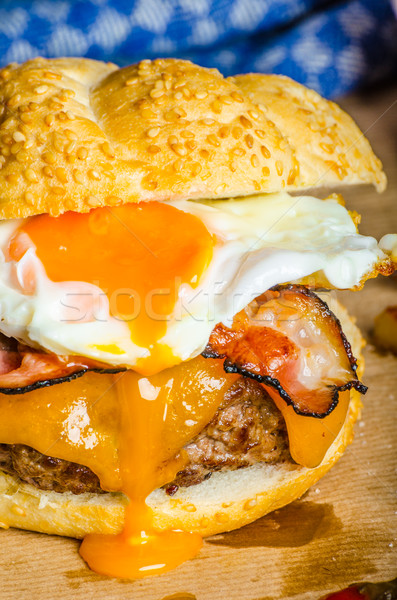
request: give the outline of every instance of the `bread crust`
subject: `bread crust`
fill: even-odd
[[[387,182],[380,160],[374,155],[368,141],[350,116],[335,103],[327,100],[314,91],[285,76],[277,75],[245,74],[231,78],[253,102],[262,103],[266,106],[266,114],[285,135],[294,152],[300,167],[298,185],[303,187],[316,186],[331,186],[346,184],[373,183],[380,192],[384,190]]]
[[[183,198],[220,198],[311,187],[344,183],[374,183],[382,190],[386,182],[380,163],[357,127],[345,113],[313,92],[280,76],[249,75],[226,79],[215,69],[207,69],[182,60],[166,59],[147,61],[121,69],[112,64],[77,58],[49,59],[37,58],[21,65],[11,65],[0,72],[0,219],[25,217],[45,212],[55,216],[68,210],[84,212],[99,206],[110,207],[129,202]]]
[[[340,457],[353,438],[353,426],[360,414],[362,404],[359,393],[352,389],[348,414],[343,427],[320,465],[312,470],[292,463],[277,465],[260,464],[235,471],[214,473],[210,479],[198,485],[178,490],[175,496],[170,497],[162,490],[155,490],[146,501],[154,509],[154,524],[159,529],[178,528],[198,532],[205,536],[232,530],[242,526],[297,499],[323,476]],[[74,495],[70,493],[43,492],[27,484],[21,484],[14,477],[0,473],[0,526],[6,528],[12,526],[52,534],[56,534],[79,538],[90,532],[116,533],[122,529],[124,511],[127,501],[126,497],[120,493]],[[359,359],[359,377],[364,369],[361,351],[363,340],[359,331],[345,309],[334,299],[327,297],[328,304],[341,321],[344,332],[351,343],[354,355]]]

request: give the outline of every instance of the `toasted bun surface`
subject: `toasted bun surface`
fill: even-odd
[[[281,76],[250,75],[224,79],[217,70],[203,68],[186,61],[170,59],[147,61],[121,69],[114,65],[85,59],[69,58],[49,60],[38,58],[21,65],[12,65],[0,71],[0,219],[28,216],[45,212],[56,215],[68,210],[85,212],[96,206],[110,206],[143,200],[160,200],[174,198],[219,198],[342,183],[374,183],[382,190],[386,182],[381,166],[358,128],[345,113],[313,92]]]
[[[214,473],[210,479],[192,487],[181,489],[171,498],[162,490],[157,490],[149,496],[148,503],[154,510],[156,527],[160,529],[175,528],[197,531],[206,536],[238,528],[299,498],[308,488],[319,480],[340,457],[353,437],[353,426],[359,415],[361,406],[360,395],[353,389],[348,415],[340,433],[328,451],[322,463],[312,470],[295,464],[267,465],[261,464],[235,471]],[[0,526],[5,527],[11,526],[53,534],[64,535],[79,538],[90,532],[103,532],[108,533],[120,531],[122,527],[126,497],[119,493],[74,495],[70,493],[43,492],[27,484],[22,484],[9,475],[0,474]],[[351,343],[354,355],[359,358],[359,376],[363,367],[361,349],[363,344],[361,334],[341,305],[327,298],[329,305],[341,321],[344,332]]]

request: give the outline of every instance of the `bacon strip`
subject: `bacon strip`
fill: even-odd
[[[256,299],[235,316],[231,329],[219,323],[213,331],[203,355],[207,358],[225,358],[224,365],[225,372],[237,372],[276,389],[283,400],[294,408],[297,414],[322,418],[328,415],[337,405],[339,392],[353,388],[364,394],[368,389],[356,378],[356,359],[336,317],[320,298],[303,286],[288,285],[274,287]]]
[[[99,362],[76,356],[60,356],[41,352],[20,344],[15,340],[0,334],[0,393],[7,394],[22,394],[39,388],[53,385],[74,379],[83,375],[88,371],[93,371],[101,373],[115,373],[125,370],[121,368],[109,368]]]

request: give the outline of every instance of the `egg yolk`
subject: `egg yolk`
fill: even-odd
[[[148,375],[180,362],[161,341],[167,330],[167,322],[174,308],[180,286],[186,284],[196,287],[203,273],[211,260],[213,251],[213,238],[199,218],[164,203],[150,202],[137,204],[130,204],[114,208],[97,208],[86,214],[69,212],[57,217],[41,215],[30,218],[18,231],[19,236],[9,246],[10,257],[17,260],[27,247],[18,248],[18,239],[26,239],[21,233],[27,234],[36,247],[36,254],[42,263],[49,278],[54,282],[77,281],[91,283],[99,287],[108,296],[111,316],[128,322],[133,343],[150,350],[150,356],[139,363],[139,370]]]

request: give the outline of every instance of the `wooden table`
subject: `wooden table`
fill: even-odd
[[[205,600],[220,599],[241,600],[316,600],[326,592],[336,590],[356,581],[364,580],[377,581],[397,576],[396,503],[396,454],[392,445],[396,441],[397,359],[389,355],[379,355],[369,342],[365,352],[367,366],[365,382],[371,388],[365,398],[363,418],[356,428],[356,440],[333,470],[301,500],[240,530],[207,540],[202,551],[196,559],[161,577],[133,582],[112,580],[90,572],[78,556],[78,541],[13,530],[0,532],[0,598],[6,600],[86,599]],[[379,236],[397,229],[397,88],[353,96],[341,103],[356,119],[371,141],[376,152],[382,159],[389,181],[388,190],[379,197],[370,187],[348,190],[345,195],[348,206],[362,213],[361,233]],[[397,278],[379,278],[367,283],[365,289],[357,294],[348,292],[341,295],[350,312],[357,315],[359,325],[368,338],[376,315],[388,304],[397,304]]]

